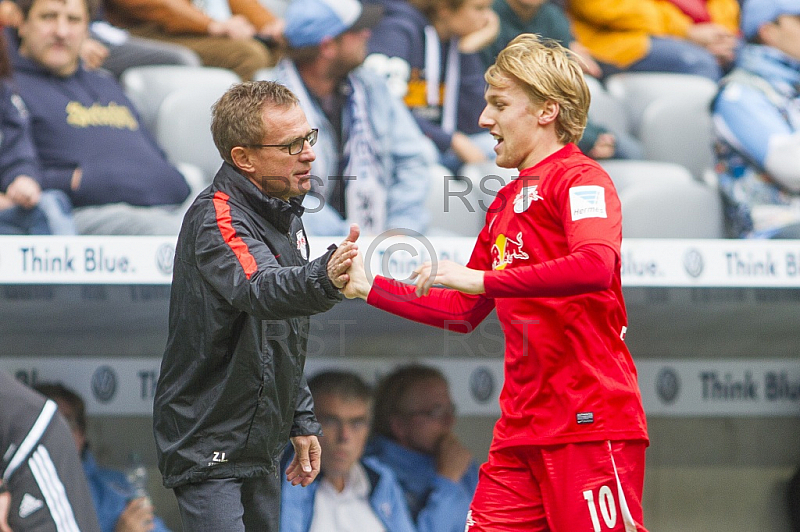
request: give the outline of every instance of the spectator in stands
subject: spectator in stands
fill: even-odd
[[[244,80],[252,79],[257,71],[275,65],[276,55],[270,46],[281,42],[284,24],[282,19],[276,17],[256,0],[205,0],[201,1],[181,0],[108,0],[107,13],[109,21],[141,37],[155,39],[181,45],[191,49],[199,55],[205,65],[232,69]]]
[[[364,234],[377,234],[389,228],[403,228],[421,232],[426,230],[428,217],[424,206],[435,167],[435,149],[422,134],[405,105],[392,96],[384,79],[361,67],[365,57],[370,30],[380,19],[382,11],[376,4],[363,7],[357,0],[295,0],[286,12],[286,36],[289,46],[289,58],[282,61],[276,69],[276,77],[297,95],[310,122],[319,129],[318,143],[315,147],[316,159],[312,165],[313,192],[306,197],[304,221],[311,235],[345,235],[351,222],[358,223]]]
[[[416,532],[402,490],[391,470],[375,458],[362,458],[369,433],[372,398],[370,389],[356,374],[339,371],[327,371],[319,374],[309,380],[308,385],[313,396],[317,418],[322,426],[323,435],[320,439],[323,457],[320,474],[314,483],[305,488],[293,486],[285,479],[282,487],[281,532],[293,532],[358,530],[364,532],[383,530],[394,532]]]
[[[86,68],[104,68],[119,78],[125,69],[137,66],[152,65],[174,65],[197,66],[202,64],[197,54],[183,46],[132,36],[127,32],[111,25],[105,20],[100,6],[90,26],[90,37],[85,40],[81,48],[81,57]],[[15,0],[0,0],[0,25],[17,28],[22,21],[22,14]]]
[[[605,0],[568,0],[567,7],[577,39],[600,61],[604,73],[608,75],[622,71],[647,71],[695,74],[718,80],[734,59],[737,45],[739,5],[737,0],[621,0],[609,3]]]
[[[70,214],[71,208],[68,198],[63,192],[55,190],[41,190],[39,170],[27,110],[22,99],[12,90],[11,67],[3,31],[0,31],[0,191],[0,234],[75,234],[75,228]]]
[[[481,55],[485,69],[493,64],[498,53],[517,36],[523,33],[534,33],[553,40],[570,49],[579,56],[585,74],[601,78],[602,70],[586,48],[581,45],[573,36],[569,21],[561,7],[546,0],[494,0],[493,8],[499,17],[500,30],[495,41],[481,51]],[[578,145],[584,153],[595,159],[621,158],[626,159],[643,159],[643,153],[638,141],[624,131],[612,131],[590,120]]]
[[[14,58],[15,82],[29,111],[33,125],[33,138],[42,170],[42,187],[65,191],[72,201],[76,226],[80,234],[177,234],[182,217],[182,203],[189,195],[189,186],[179,171],[169,163],[149,132],[140,126],[136,112],[117,82],[107,73],[86,70],[81,63],[79,51],[87,34],[89,11],[87,0],[22,0],[20,4],[25,18],[19,28],[19,54]]]
[[[719,183],[725,202],[726,221],[732,237],[800,238],[800,2],[793,0],[746,0],[742,13],[742,31],[748,42],[741,52],[736,68],[722,81],[720,92],[714,103],[713,116],[717,141],[716,146]]]
[[[100,467],[89,449],[89,443],[87,439],[87,421],[84,401],[76,392],[59,383],[49,383],[45,382],[34,385],[35,390],[56,403],[60,412],[69,425],[83,465],[102,532],[143,532],[147,531],[170,532],[159,518],[154,516],[151,502],[146,497],[134,498],[134,490],[122,472]]]
[[[409,507],[419,532],[460,532],[464,530],[468,511],[478,480],[478,470],[470,452],[463,446],[452,432],[455,412],[447,381],[440,371],[431,367],[419,365],[409,365],[397,369],[380,381],[376,391],[373,430],[374,437],[366,453],[379,459],[393,470],[404,490]]]
[[[440,162],[455,173],[463,163],[479,163],[494,159],[494,139],[478,126],[478,117],[483,106],[484,81],[483,76],[484,68],[478,51],[494,40],[499,24],[496,14],[491,10],[491,0],[410,0],[406,2],[383,0],[386,8],[385,16],[372,33],[369,43],[369,54],[364,65],[389,78],[390,85],[411,110],[424,134],[433,140],[440,153]]]
[[[81,57],[88,68],[102,68],[112,73],[118,79],[126,69],[140,66],[157,65],[173,65],[197,67],[202,65],[202,61],[196,52],[186,47],[178,44],[133,36],[127,31],[111,25],[104,17],[96,16],[90,25],[90,38],[86,40],[81,50]]]
[[[0,468],[0,531],[7,532],[66,530],[96,532],[100,531],[86,480],[67,424],[57,410],[56,404],[23,385],[6,372],[0,370]]]

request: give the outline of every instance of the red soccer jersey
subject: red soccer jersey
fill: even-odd
[[[486,220],[467,267],[485,271],[485,296],[471,296],[449,289],[432,290],[430,296],[409,301],[381,298],[381,291],[407,294],[408,288],[378,277],[367,302],[395,313],[433,325],[446,326],[462,318],[475,325],[495,307],[505,335],[505,382],[500,397],[501,417],[495,428],[492,449],[516,445],[547,445],[582,441],[648,439],[635,366],[624,342],[627,319],[622,295],[620,274],[621,214],[618,196],[610,179],[598,164],[584,155],[571,143],[524,172],[500,191],[487,213]],[[583,291],[584,279],[574,279],[574,290],[545,285],[540,269],[555,265],[569,255],[583,253],[587,246],[613,252],[613,275],[609,289]]]

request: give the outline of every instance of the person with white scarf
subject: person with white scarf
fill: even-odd
[[[275,69],[276,80],[283,83],[295,93],[312,126],[320,130],[315,150],[317,157],[312,166],[314,183],[304,202],[304,221],[310,235],[345,235],[350,223],[359,223],[363,233],[375,235],[390,229],[408,230],[425,233],[429,217],[425,205],[436,161],[435,148],[419,129],[407,108],[392,95],[384,79],[362,68],[371,29],[383,14],[379,6],[363,6],[356,0],[295,0],[285,12],[286,29],[284,33],[289,46],[288,56]]]

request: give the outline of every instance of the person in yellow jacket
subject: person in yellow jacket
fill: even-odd
[[[573,22],[575,37],[600,61],[606,75],[621,71],[655,71],[699,74],[718,81],[723,71],[734,61],[738,40],[739,4],[737,0],[569,0],[567,8]]]

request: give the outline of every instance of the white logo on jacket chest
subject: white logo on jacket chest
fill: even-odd
[[[527,210],[534,201],[542,200],[543,198],[537,192],[538,185],[533,185],[531,186],[523,187],[519,193],[518,193],[513,202],[514,208],[514,212],[518,214]]]
[[[296,234],[297,248],[300,252],[304,260],[308,260],[307,240],[304,232],[301,228]]]

